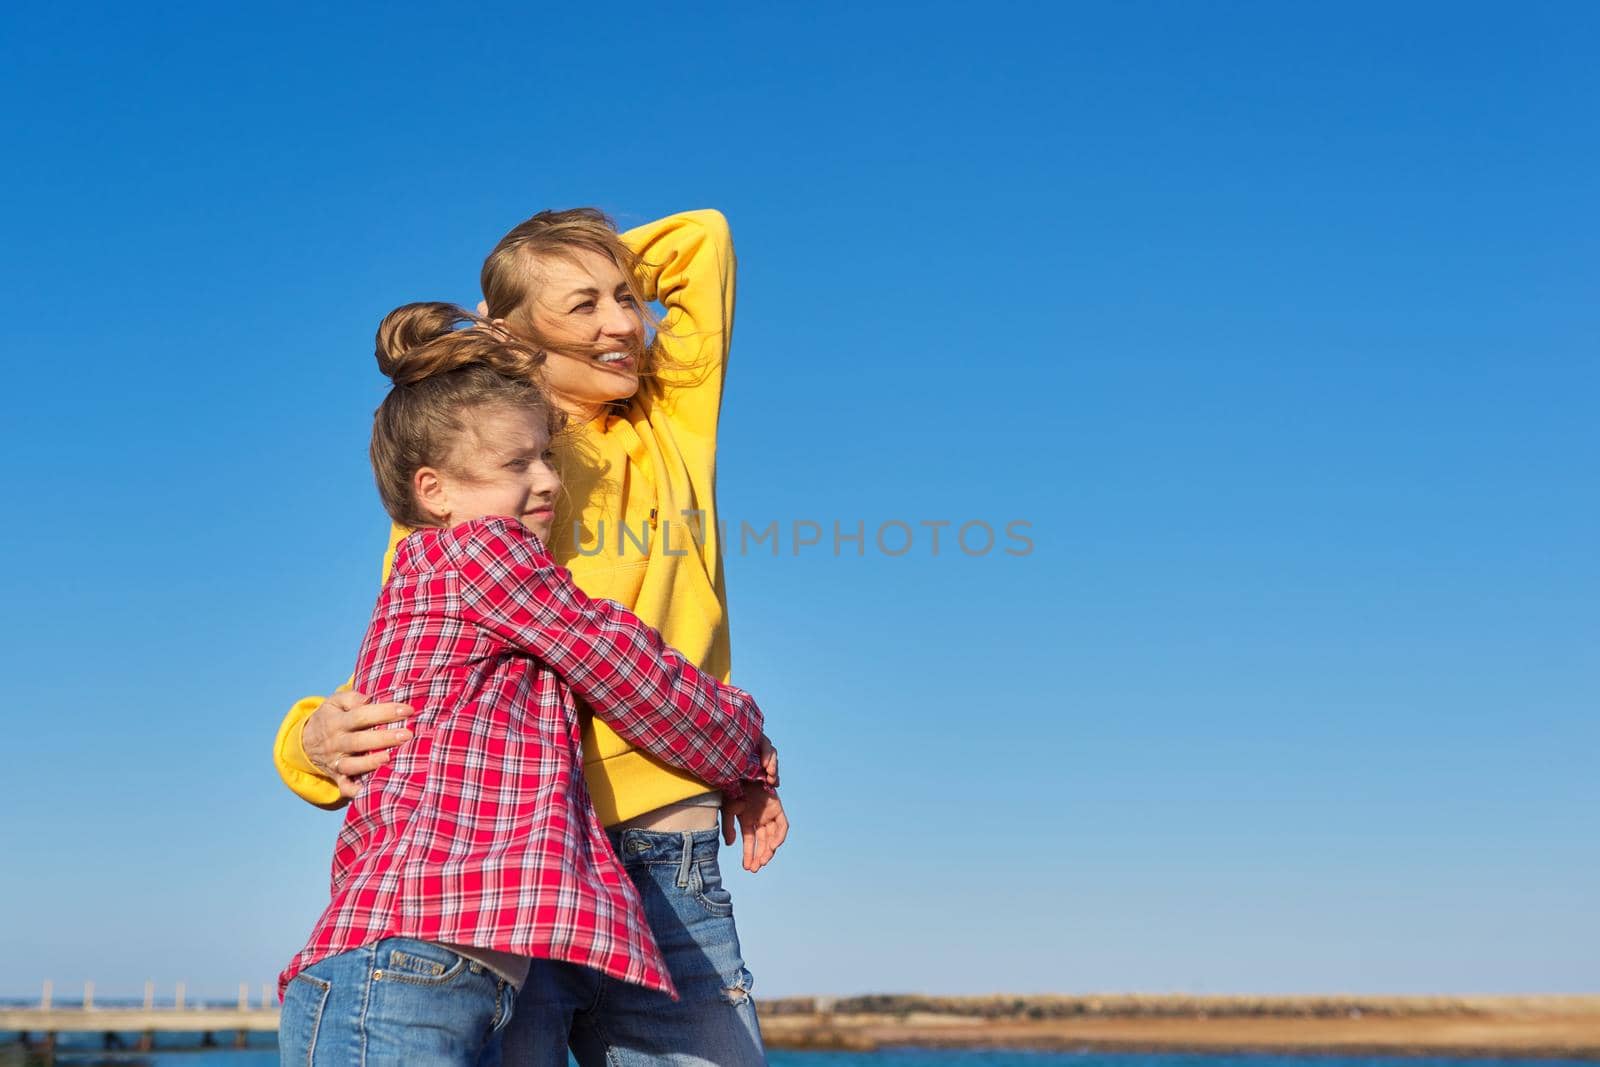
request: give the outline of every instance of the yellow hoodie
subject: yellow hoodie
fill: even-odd
[[[715,501],[716,432],[734,308],[735,260],[726,220],[714,209],[678,214],[625,233],[622,239],[642,257],[639,280],[644,298],[659,301],[667,310],[655,343],[667,358],[664,371],[646,380],[621,415],[605,415],[580,428],[559,457],[569,509],[558,517],[551,535],[551,552],[589,596],[615,600],[661,631],[664,639],[707,673],[728,681],[730,658],[724,580]],[[611,825],[708,790],[707,785],[632,748],[603,723],[587,717],[583,741],[586,781],[601,822]],[[311,764],[300,743],[304,722],[325,698],[311,695],[293,704],[279,729],[273,756],[286,785],[308,802],[332,809],[342,803],[337,787]],[[395,547],[410,530],[393,526],[381,573],[387,581]]]

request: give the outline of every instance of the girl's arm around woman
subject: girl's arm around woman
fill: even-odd
[[[507,644],[544,662],[603,720],[630,743],[716,787],[738,793],[742,782],[766,780],[761,757],[762,713],[749,693],[704,674],[664,642],[658,632],[612,601],[590,599],[573,584],[569,573],[550,558],[539,539],[514,520],[489,516],[457,530],[463,614]]]

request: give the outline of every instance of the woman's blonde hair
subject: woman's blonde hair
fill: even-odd
[[[552,436],[560,432],[566,420],[539,386],[544,353],[458,306],[440,301],[405,304],[386,315],[376,333],[376,355],[380,370],[395,383],[375,413],[370,454],[377,486],[386,510],[396,522],[411,527],[440,525],[416,500],[412,484],[416,471],[426,466],[449,468],[456,443],[467,433],[473,412],[488,404],[541,413]]]

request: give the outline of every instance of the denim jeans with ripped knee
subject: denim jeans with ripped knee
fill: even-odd
[[[611,833],[612,844],[641,895],[649,923],[681,999],[610,979],[590,969],[553,961],[534,960],[503,1043],[506,1067],[565,1067],[569,1048],[581,1067],[743,1067],[767,1063],[748,972],[741,956],[730,893],[723,887],[718,861],[719,831],[670,832],[631,830]]]

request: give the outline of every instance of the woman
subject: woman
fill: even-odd
[[[721,551],[714,493],[716,429],[733,316],[735,261],[726,222],[717,211],[688,212],[618,235],[601,212],[581,209],[538,214],[509,232],[484,261],[482,280],[487,317],[548,352],[544,384],[574,429],[559,456],[569,503],[552,537],[552,552],[587,595],[615,600],[661,631],[665,640],[708,674],[727,681],[730,661]],[[519,994],[506,1042],[507,1063],[565,1063],[567,1041],[581,1063],[762,1063],[765,1055],[728,897],[717,869],[718,798],[707,786],[632,749],[603,724],[589,720],[584,733],[585,777],[593,802],[645,903],[647,916],[681,997],[678,1001],[566,964],[537,960]],[[280,729],[274,757],[287,785],[311,803],[336,808],[356,792],[358,777],[383,764],[406,733],[384,728],[411,714],[403,705],[369,705],[360,693],[304,698],[292,708]],[[727,841],[737,819],[745,831],[745,866],[753,869],[784,839],[786,821],[758,855],[752,810],[724,813]],[[645,344],[650,301],[666,307],[653,344]],[[386,576],[395,544],[409,531],[395,527],[383,566]]]

